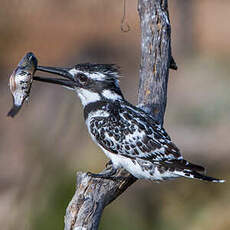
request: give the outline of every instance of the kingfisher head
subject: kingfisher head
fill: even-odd
[[[119,73],[118,68],[112,64],[95,64],[85,63],[83,64],[78,64],[71,68],[48,67],[40,66],[37,67],[37,70],[50,73],[56,74],[64,78],[54,78],[34,77],[34,80],[37,80],[52,83],[63,85],[69,89],[76,91],[82,102],[83,106],[96,101],[105,100],[122,100],[123,96],[119,86],[119,79],[118,81]]]

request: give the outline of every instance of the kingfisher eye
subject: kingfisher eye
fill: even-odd
[[[80,83],[85,84],[87,82],[88,78],[85,74],[81,73],[79,73],[78,75],[77,73],[77,77]]]

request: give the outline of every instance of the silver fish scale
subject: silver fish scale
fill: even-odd
[[[15,77],[15,82],[17,86],[17,87],[13,95],[14,95],[15,104],[20,105],[22,104],[25,99],[29,97],[29,94],[32,82],[32,77],[30,73],[20,72],[21,73],[16,76],[18,77]]]
[[[105,108],[106,112],[110,113],[109,117],[94,117],[90,119],[89,124],[90,131],[95,138],[98,144],[102,146],[105,149],[113,153],[123,155],[132,158],[138,158],[151,161],[168,161],[182,158],[178,148],[172,143],[170,138],[163,128],[141,110],[137,110],[137,109],[128,104],[117,103]]]

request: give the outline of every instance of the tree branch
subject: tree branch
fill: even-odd
[[[138,97],[138,102],[139,106],[147,112],[151,114],[159,123],[163,124],[163,120],[166,106],[167,98],[167,88],[169,69],[172,58],[171,53],[171,29],[168,12],[167,0],[157,0],[153,1],[149,0],[139,0],[139,4],[138,9],[140,17],[141,30],[142,34],[142,41],[141,48],[142,46],[140,73],[140,81]]]
[[[138,8],[140,19],[140,23],[142,35],[141,44],[141,53],[142,51],[140,70],[140,79],[138,97],[138,106],[145,110],[147,112],[157,121],[163,125],[163,121],[167,99],[167,87],[169,70],[170,66],[172,67],[171,45],[170,41],[171,31],[170,23],[168,13],[168,7],[167,0],[139,0],[138,4]],[[65,230],[98,229],[100,218],[105,207],[114,200],[138,179],[130,175],[126,170],[122,169],[114,176],[122,176],[124,179],[116,181],[105,179],[93,178],[85,173],[77,172],[77,183],[75,195],[73,197],[67,208],[65,218]],[[110,169],[106,168],[103,172]],[[176,65],[174,61],[174,68]]]

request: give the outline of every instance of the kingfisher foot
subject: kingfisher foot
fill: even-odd
[[[114,180],[120,180],[125,178],[123,177],[117,177],[113,175],[117,172],[117,169],[116,169],[112,167],[111,168],[108,172],[102,173],[97,174],[89,172],[87,174],[92,177],[96,178],[100,178]]]
[[[112,161],[110,160],[106,163],[105,167],[106,165],[106,168],[110,166],[112,166]]]

